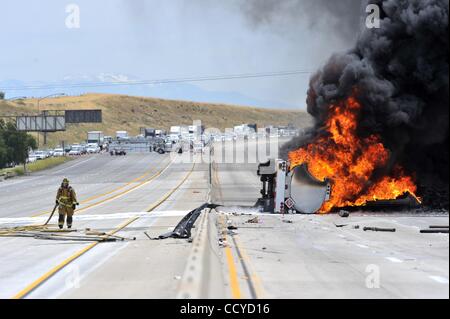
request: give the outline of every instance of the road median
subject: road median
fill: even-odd
[[[195,234],[192,249],[178,291],[177,299],[199,299],[208,298],[221,299],[225,298],[225,286],[223,277],[218,244],[218,231],[216,225],[217,213],[209,208],[204,210],[196,223]]]

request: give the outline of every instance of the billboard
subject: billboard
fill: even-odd
[[[65,122],[69,124],[90,123],[102,123],[102,110],[66,110],[65,113]]]
[[[16,119],[16,126],[19,131],[34,132],[48,132],[65,131],[65,117],[60,115],[43,115],[45,114],[37,116],[18,116]]]

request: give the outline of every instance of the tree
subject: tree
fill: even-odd
[[[0,91],[0,100],[4,100],[5,96],[5,93]]]
[[[1,135],[0,138],[0,169],[5,167],[7,163],[7,147]]]
[[[3,132],[5,125],[4,121],[0,119],[0,169],[5,167],[8,161],[8,148],[4,140],[2,132]]]
[[[6,163],[26,164],[26,160],[27,160],[30,149],[36,149],[37,145],[36,140],[30,135],[26,133],[17,130],[15,124],[11,123],[4,123],[3,120],[0,124],[0,167],[4,167]]]

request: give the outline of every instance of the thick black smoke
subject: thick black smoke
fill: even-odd
[[[402,164],[408,171],[416,174],[420,195],[424,196],[424,203],[431,207],[442,206],[448,209],[449,169],[448,143],[449,133],[449,73],[448,56],[449,52],[448,31],[449,0],[370,0],[370,4],[377,4],[381,9],[381,23],[378,29],[364,28],[354,48],[346,54],[337,54],[331,57],[327,64],[311,78],[307,101],[308,111],[315,119],[315,128],[306,135],[286,146],[283,153],[305,145],[319,133],[328,114],[330,104],[348,97],[357,88],[357,97],[362,104],[360,127],[360,135],[380,134],[393,156],[392,162]]]

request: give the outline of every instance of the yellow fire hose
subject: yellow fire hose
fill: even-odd
[[[58,206],[58,204],[56,204],[50,215],[48,219],[44,225],[45,226],[49,223],[55,212]]]
[[[114,235],[110,235],[104,232],[95,231],[90,229],[85,229],[85,235],[69,235],[66,233],[76,232],[76,230],[70,230],[48,229],[49,223],[59,205],[56,204],[46,222],[42,225],[31,225],[0,229],[0,237],[28,237],[38,239],[57,240],[80,241],[93,241],[102,242],[115,241],[136,240],[136,237],[130,238]]]

